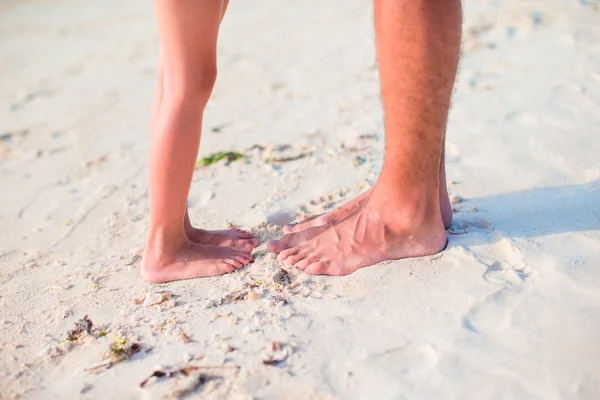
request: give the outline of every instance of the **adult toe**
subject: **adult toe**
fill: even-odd
[[[283,262],[289,257],[298,254],[298,253],[300,249],[297,247],[293,247],[288,249],[283,250],[278,254],[277,259],[279,262]]]
[[[305,272],[312,275],[326,275],[327,273],[328,267],[328,263],[325,261],[317,261],[312,263],[305,268]]]
[[[318,257],[312,256],[314,257],[306,257],[295,263],[294,266],[299,269],[304,270],[310,265],[315,262],[318,261]]]

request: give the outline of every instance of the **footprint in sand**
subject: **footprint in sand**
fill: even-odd
[[[494,284],[503,286],[498,290],[485,296],[473,306],[462,322],[464,327],[474,332],[483,333],[490,333],[503,331],[509,328],[511,324],[511,318],[513,310],[520,304],[524,294],[530,289],[535,279],[536,271],[526,266],[516,266],[509,264],[496,261],[487,266],[487,270],[483,275],[484,280]]]
[[[448,230],[448,233],[454,235],[462,235],[476,230],[481,231],[490,232],[493,230],[493,226],[491,222],[484,219],[476,217],[471,219],[467,221],[458,221],[454,222]]]
[[[347,388],[349,397],[359,399],[367,399],[376,398],[389,399],[406,398],[406,387],[401,384],[390,385],[389,382],[410,382],[415,379],[425,379],[438,363],[440,356],[438,350],[426,343],[409,343],[404,345],[393,347],[381,352],[369,355],[347,373]]]
[[[376,381],[380,380],[381,383],[388,382],[403,375],[410,375],[428,370],[435,366],[439,359],[438,351],[432,346],[426,343],[410,343],[406,345],[391,348],[383,352],[374,354],[370,356],[361,363],[357,369],[358,375],[363,379],[369,379],[369,381]]]

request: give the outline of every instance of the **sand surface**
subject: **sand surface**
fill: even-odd
[[[149,116],[156,75],[157,34],[150,3],[139,1],[2,1],[0,8],[0,399],[145,399],[181,397],[231,399],[596,399],[600,397],[600,16],[597,1],[466,1],[463,56],[448,128],[447,164],[455,211],[448,249],[437,257],[384,263],[342,278],[312,277],[287,267],[287,276],[261,245],[251,266],[226,276],[151,286],[140,280],[139,265],[148,219],[147,155],[149,144]],[[190,196],[191,216],[196,225],[215,229],[235,224],[256,233],[263,241],[280,235],[280,224],[307,214],[324,212],[368,188],[375,181],[381,162],[383,134],[370,5],[368,0],[275,2],[233,0],[223,24],[219,47],[219,79],[205,116],[201,155],[232,150],[248,155],[241,161],[198,168]],[[67,341],[67,333],[85,314],[93,323],[89,333],[73,333],[75,340]],[[115,351],[140,350],[126,360],[103,358],[112,345]],[[172,376],[153,377],[142,389],[139,384],[157,370]]]

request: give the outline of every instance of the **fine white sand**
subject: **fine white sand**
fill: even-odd
[[[148,218],[147,154],[149,145],[149,116],[156,75],[157,34],[150,2],[56,0],[52,2],[4,0],[0,10],[0,398],[63,399],[122,399],[180,397],[206,379],[189,397],[196,398],[434,399],[596,399],[600,397],[600,32],[597,1],[466,1],[463,56],[448,128],[447,149],[449,188],[457,201],[448,250],[432,258],[384,263],[341,278],[311,277],[287,267],[292,283],[272,277],[281,267],[259,247],[253,265],[227,276],[151,286],[140,280],[139,264]],[[281,2],[256,0],[233,2],[224,21],[219,46],[219,80],[207,110],[201,155],[231,150],[247,153],[245,160],[198,169],[190,196],[191,216],[196,224],[211,229],[237,224],[266,239],[280,235],[278,225],[308,213],[323,212],[368,188],[380,169],[383,131],[374,48],[370,0]],[[112,343],[141,344],[141,351],[109,368],[96,368]],[[68,343],[67,332],[85,314],[94,323],[90,334]],[[178,370],[187,366],[212,367],[150,380],[144,389],[139,384],[156,370]],[[138,297],[161,301],[161,291],[172,295],[157,305],[135,304]],[[295,161],[269,163],[267,158],[305,156]]]

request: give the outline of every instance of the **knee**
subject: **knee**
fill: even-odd
[[[217,78],[217,66],[210,66],[204,68],[196,74],[189,79],[187,84],[188,88],[192,95],[204,97],[205,96],[208,98],[212,92]]]
[[[172,79],[171,82],[164,82],[167,84],[164,90],[164,94],[172,99],[176,103],[193,104],[197,106],[205,106],[211,94],[217,78],[217,70],[216,66],[208,66],[192,73],[187,73],[179,74]]]

